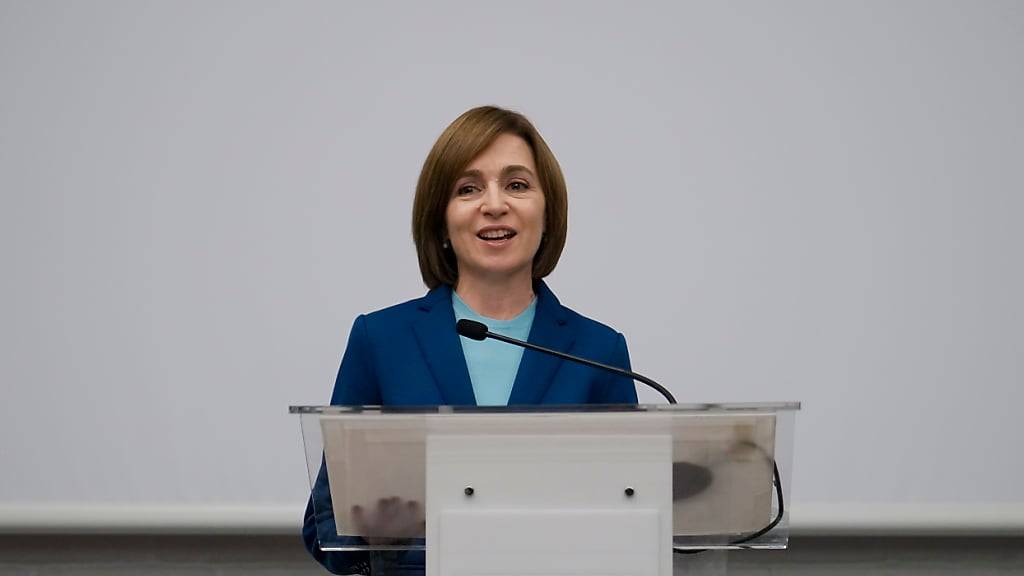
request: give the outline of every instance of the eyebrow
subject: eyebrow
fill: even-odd
[[[530,177],[535,177],[534,173],[527,167],[523,165],[507,165],[501,171],[501,176],[504,177],[516,172],[526,172]],[[458,178],[471,177],[482,177],[482,172],[475,169],[464,171]]]

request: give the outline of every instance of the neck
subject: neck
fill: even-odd
[[[524,311],[530,304],[534,297],[531,274],[513,280],[505,279],[492,279],[469,276],[460,277],[454,289],[460,298],[471,308],[480,315],[498,320],[506,320],[514,318]]]

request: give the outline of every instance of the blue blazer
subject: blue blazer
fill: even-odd
[[[451,287],[442,285],[422,297],[356,318],[352,328],[331,399],[331,405],[431,406],[442,405],[464,406],[476,404],[451,302]],[[509,405],[559,404],[633,404],[637,402],[635,386],[630,379],[530,350],[525,350],[510,394]],[[533,286],[538,300],[528,342],[627,369],[631,368],[624,336],[611,328],[581,315],[562,305],[542,280]],[[312,500],[317,499],[317,510],[331,510],[325,475],[323,468],[306,510],[303,533],[307,550],[331,572],[343,574],[365,568],[369,557],[364,553],[324,553],[318,549],[316,539],[317,525],[334,532],[333,515],[313,514]],[[409,553],[406,559],[410,573],[423,573],[423,554]]]

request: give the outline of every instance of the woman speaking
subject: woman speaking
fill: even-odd
[[[490,331],[621,368],[631,367],[623,335],[562,305],[542,279],[554,270],[565,244],[567,229],[567,190],[558,162],[534,126],[523,115],[495,107],[478,107],[461,114],[440,136],[424,161],[414,198],[412,230],[422,277],[429,290],[426,296],[357,317],[352,328],[331,398],[333,405],[383,405],[387,406],[636,403],[635,386],[630,379],[494,340],[475,341],[458,335],[455,322],[465,318],[486,324]],[[307,548],[329,571],[346,575],[366,566],[366,553],[320,551],[316,542],[318,524],[334,533],[333,516],[313,513],[312,499],[330,498],[325,490],[315,490],[306,512],[303,532]],[[409,554],[405,561],[410,573],[422,572],[422,554]]]

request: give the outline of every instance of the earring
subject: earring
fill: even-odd
[[[443,240],[442,245],[443,249],[448,249],[450,246],[449,241],[447,238]]]

